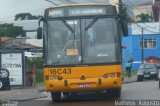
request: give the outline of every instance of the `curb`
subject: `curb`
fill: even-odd
[[[124,84],[136,82],[138,81],[126,81],[122,83]]]
[[[41,92],[45,92],[47,90],[43,89],[40,89],[37,91]]]

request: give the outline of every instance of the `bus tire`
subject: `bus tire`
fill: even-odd
[[[51,97],[53,102],[57,102],[61,100],[61,92],[51,92]]]
[[[120,98],[121,96],[121,89],[120,88],[118,89],[113,89],[107,90],[107,95],[114,98]]]

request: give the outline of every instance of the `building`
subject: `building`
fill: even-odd
[[[43,40],[42,39],[38,40],[40,39],[36,39],[37,35],[37,28],[39,27],[38,24],[38,20],[18,20],[20,21],[15,21],[13,22],[14,26],[19,26],[24,28],[22,29],[26,32],[26,36],[24,37],[19,36],[15,38],[4,37],[0,39],[1,43],[0,41],[2,47],[0,48],[8,48],[17,49],[34,52],[40,51],[42,52],[43,45],[42,47]]]
[[[149,16],[153,16],[152,8],[153,4],[153,1],[146,1],[148,2],[143,2],[145,3],[140,4],[133,9],[133,11],[134,17],[132,17],[134,20],[139,21],[139,17],[138,19],[137,16],[143,13],[145,14],[149,14]]]
[[[159,23],[153,22],[155,23],[144,23],[134,24],[130,25],[132,26],[129,30],[129,36],[123,38],[123,46],[126,48],[123,48],[123,68],[125,71],[125,63],[128,61],[132,61],[133,65],[133,70],[137,70],[142,62],[143,57],[144,58],[144,62],[149,62],[160,63],[160,27]],[[143,41],[142,38],[142,30],[143,32]],[[143,43],[143,48],[145,49],[142,49],[142,41]]]

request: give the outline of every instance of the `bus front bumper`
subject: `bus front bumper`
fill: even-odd
[[[118,89],[122,87],[122,79],[121,77],[115,78],[88,78],[84,80],[79,79],[75,79],[59,80],[50,80],[45,82],[46,90],[48,92],[75,92],[79,91],[77,92],[90,91],[101,91],[109,89],[113,89],[118,88]]]

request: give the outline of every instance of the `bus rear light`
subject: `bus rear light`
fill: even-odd
[[[46,80],[49,80],[49,76],[47,74],[45,77]]]
[[[111,78],[115,78],[115,74],[113,73],[111,73],[110,76]]]
[[[117,74],[117,77],[121,77],[121,73],[119,71]]]
[[[104,74],[103,76],[104,78],[108,78],[108,74]]]
[[[58,80],[62,80],[63,79],[62,76],[58,76],[57,78]]]

